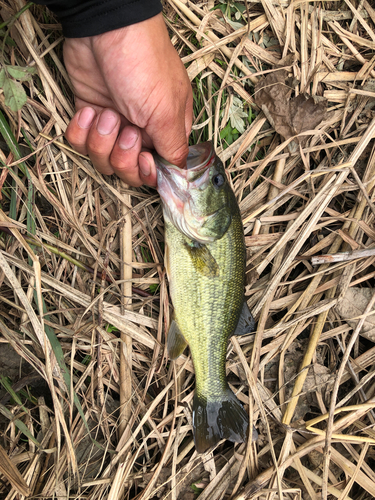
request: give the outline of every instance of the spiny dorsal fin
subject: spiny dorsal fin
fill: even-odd
[[[173,319],[170,326],[168,333],[167,340],[167,347],[169,358],[173,360],[179,357],[183,352],[187,345],[188,345],[177,324],[175,320]]]
[[[186,243],[186,247],[191,257],[194,266],[197,272],[207,277],[215,277],[219,275],[219,267],[215,259],[206,245],[198,244],[190,245]]]
[[[254,332],[256,327],[256,323],[249,309],[245,300],[245,298],[240,316],[236,329],[232,335],[243,335],[248,334]]]

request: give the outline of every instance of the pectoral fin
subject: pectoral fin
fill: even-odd
[[[183,352],[187,345],[187,343],[178,326],[175,320],[173,319],[170,326],[168,333],[167,340],[167,347],[169,358],[173,360],[179,357]]]
[[[235,331],[233,335],[243,335],[251,333],[255,331],[256,323],[249,309],[245,300],[244,301],[240,317]]]
[[[197,244],[193,246],[186,244],[186,247],[189,253],[196,271],[204,276],[209,277],[215,277],[219,275],[219,267],[215,259],[206,245]]]

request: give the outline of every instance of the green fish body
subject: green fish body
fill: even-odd
[[[243,228],[239,210],[234,194],[227,180],[223,165],[214,153],[211,143],[204,143],[190,148],[186,170],[179,169],[160,158],[155,158],[158,169],[158,189],[162,199],[165,224],[165,260],[171,297],[174,308],[174,315],[168,335],[168,355],[175,360],[189,344],[195,371],[196,383],[193,405],[193,425],[195,445],[198,452],[203,452],[224,438],[236,442],[243,442],[247,437],[248,415],[228,385],[225,369],[227,344],[229,336],[253,331],[254,322],[244,300],[245,250]]]

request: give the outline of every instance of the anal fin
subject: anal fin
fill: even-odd
[[[251,333],[255,331],[256,326],[256,322],[253,317],[249,309],[245,300],[244,300],[242,309],[238,323],[236,329],[232,335],[243,335]]]
[[[169,358],[173,360],[179,357],[187,346],[188,345],[175,320],[173,319],[170,326],[167,337],[167,347]]]

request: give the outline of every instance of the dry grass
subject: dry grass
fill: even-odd
[[[259,325],[255,334],[230,340],[227,369],[230,382],[249,411],[260,436],[256,444],[221,443],[214,451],[201,456],[195,453],[191,429],[191,405],[194,385],[192,361],[186,355],[170,364],[165,351],[165,333],[171,309],[163,263],[163,220],[157,192],[148,188],[129,189],[116,180],[99,175],[88,161],[68,148],[62,137],[74,109],[71,87],[61,61],[62,38],[58,23],[39,6],[33,6],[14,21],[13,17],[24,5],[23,0],[2,1],[0,14],[8,26],[14,45],[2,44],[3,63],[36,66],[38,76],[23,83],[29,97],[20,112],[11,112],[0,95],[3,115],[1,151],[0,270],[0,360],[12,359],[17,371],[0,372],[4,390],[0,392],[0,498],[170,499],[199,500],[308,498],[375,499],[374,446],[375,400],[375,340],[370,325],[375,297],[374,217],[375,147],[375,11],[368,0],[311,1],[263,0],[246,4],[168,0],[164,11],[173,42],[185,63],[195,91],[194,142],[212,139],[227,168],[242,212],[248,251],[246,297]],[[290,53],[288,70],[293,77],[293,92],[327,97],[329,107],[323,122],[292,151],[254,103],[254,85]],[[370,298],[354,313],[337,312],[352,288],[368,289]],[[237,98],[248,116],[243,133],[234,132],[230,115]],[[313,267],[310,256],[355,251],[348,261],[329,260]]]

